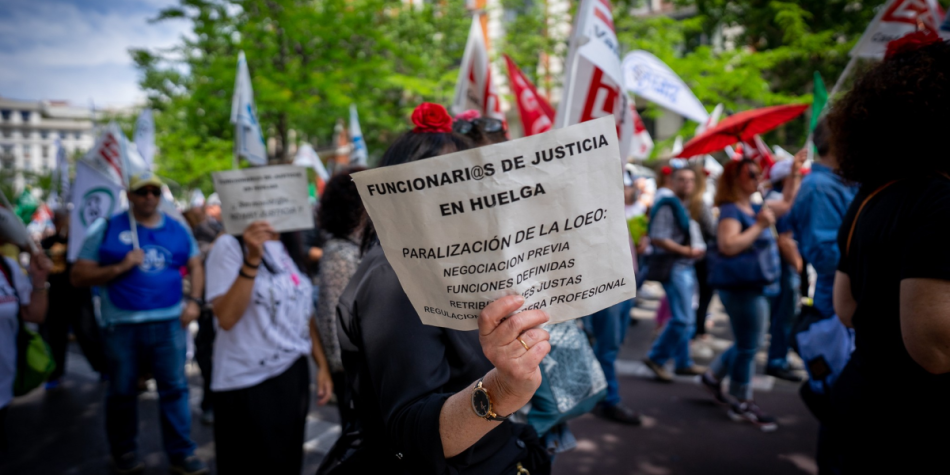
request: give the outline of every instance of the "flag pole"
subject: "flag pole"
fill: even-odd
[[[122,168],[122,173],[123,185],[128,193],[130,190],[129,164],[127,152],[127,140],[122,132],[120,132],[120,140]],[[127,210],[130,224],[130,231],[133,248],[136,250],[140,248],[137,232],[137,224],[131,204],[130,205]]]
[[[239,167],[239,135],[241,132],[241,126],[239,121],[235,125],[233,152],[232,169],[236,171]]]
[[[569,49],[567,61],[571,64],[571,70],[568,76],[567,90],[563,93],[561,102],[558,106],[558,112],[556,115],[554,128],[562,128],[566,126],[571,112],[571,105],[576,76],[578,67],[577,52],[589,39],[585,37],[578,37],[578,28],[582,27],[586,19],[586,14],[585,1],[581,0],[578,6],[578,10],[574,19],[569,45]]]

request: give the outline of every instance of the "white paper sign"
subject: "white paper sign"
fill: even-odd
[[[418,162],[365,171],[353,175],[364,204],[376,228],[385,254],[424,324],[463,330],[477,329],[477,314],[489,303],[505,295],[522,294],[526,300],[522,309],[544,309],[555,323],[587,315],[635,296],[635,280],[624,213],[622,171],[614,117],[607,117],[505,143],[423,160]]]
[[[221,201],[222,219],[226,232],[230,234],[241,234],[250,223],[259,220],[267,220],[277,232],[310,229],[314,227],[313,217],[308,200],[308,192],[307,173],[305,168],[291,165],[282,165],[217,172],[213,174],[215,190]]]

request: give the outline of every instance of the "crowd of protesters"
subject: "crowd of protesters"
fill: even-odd
[[[207,464],[195,455],[185,365],[189,323],[197,322],[196,356],[205,384],[201,421],[213,425],[218,473],[300,474],[306,421],[314,378],[318,405],[336,399],[343,431],[317,473],[550,473],[556,447],[571,446],[566,419],[544,414],[541,360],[558,350],[546,312],[534,310],[513,314],[525,300],[519,296],[502,297],[480,312],[477,333],[423,325],[389,264],[350,175],[363,169],[354,167],[333,175],[322,195],[313,234],[275,232],[266,221],[257,221],[237,236],[224,234],[216,197],[186,212],[187,226],[159,210],[163,183],[151,173],[132,176],[127,193],[131,211],[99,220],[90,228],[75,263],[65,261],[69,216],[58,211],[53,233],[41,241],[23,271],[19,261],[5,256],[0,265],[0,431],[13,394],[18,329],[26,322],[40,323],[56,366],[45,387],[57,391],[66,366],[66,347],[70,328],[93,369],[107,382],[105,429],[116,473],[138,473],[146,467],[138,453],[138,395],[146,379],[154,379],[158,392],[162,441],[173,470],[183,474],[208,473]],[[625,209],[637,278],[661,283],[665,297],[657,314],[659,331],[643,361],[659,381],[670,382],[677,376],[696,378],[729,417],[773,432],[779,421],[755,402],[752,383],[757,355],[768,340],[765,374],[802,384],[802,398],[820,422],[816,457],[821,473],[868,473],[900,462],[909,473],[928,473],[940,465],[950,414],[945,401],[950,392],[950,252],[941,240],[950,215],[950,164],[938,138],[948,125],[943,113],[950,109],[950,44],[925,37],[910,47],[898,47],[860,79],[813,132],[814,162],[807,149],[772,165],[737,154],[718,171],[705,168],[706,161],[668,160],[653,175],[633,166],[623,170]],[[470,113],[451,119],[442,106],[426,103],[412,116],[415,127],[397,138],[382,157],[383,168],[505,141],[505,123]],[[628,300],[566,325],[586,333],[583,343],[602,370],[606,388],[586,410],[618,423],[640,425],[641,415],[620,400],[616,363],[636,302]],[[706,368],[693,363],[690,342],[706,337],[706,317],[715,293],[727,313],[734,343]],[[794,346],[806,367],[795,368],[788,357]],[[488,409],[482,414],[473,404],[477,396],[486,398]],[[311,375],[308,357],[316,363],[317,375]]]

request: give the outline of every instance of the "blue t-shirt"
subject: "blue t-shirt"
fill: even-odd
[[[719,207],[720,214],[719,221],[726,219],[734,219],[740,222],[742,231],[744,231],[755,224],[756,220],[756,216],[761,209],[763,205],[751,205],[754,214],[748,214],[733,203],[726,203]],[[757,240],[763,240],[768,241],[773,248],[777,259],[777,245],[775,242],[775,237],[770,230],[767,229],[758,236]],[[780,283],[778,279],[774,282],[764,287],[764,293],[769,296],[773,296],[777,294],[780,289]]]
[[[181,315],[183,302],[179,301],[166,307],[143,310],[129,310],[117,307],[109,295],[108,286],[102,286],[98,288],[101,299],[102,325],[133,323],[167,320],[177,318]],[[98,263],[102,263],[100,252],[107,228],[105,219],[100,218],[89,227],[81,249],[78,255],[78,259],[89,260]],[[188,241],[188,259],[200,255],[197,243],[185,227],[174,221],[168,222],[166,214],[162,213],[159,223],[151,229],[159,230],[168,225],[175,226],[184,229],[183,235]]]

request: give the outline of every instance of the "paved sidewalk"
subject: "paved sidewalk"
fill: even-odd
[[[645,427],[628,427],[587,415],[569,423],[579,442],[578,448],[557,458],[554,475],[588,474],[599,475],[674,475],[815,474],[814,449],[818,425],[797,396],[798,385],[760,375],[764,354],[759,355],[760,369],[754,381],[756,397],[763,409],[779,417],[780,428],[775,433],[763,433],[748,424],[732,422],[692,378],[677,377],[673,384],[655,382],[641,361],[649,347],[654,330],[653,315],[656,301],[647,301],[633,312],[637,324],[630,327],[618,366],[623,402],[646,415]],[[48,392],[41,389],[12,403],[7,421],[11,450],[0,458],[0,475],[98,475],[111,473],[104,428],[103,404],[105,389],[73,344],[70,350],[66,376],[60,389]],[[335,407],[318,407],[312,402],[307,425],[304,475],[312,474],[341,431]],[[141,394],[139,442],[149,475],[170,473],[161,447],[156,394],[153,389]],[[214,468],[213,430],[199,423],[201,386],[196,366],[188,366],[194,415],[192,434],[198,444],[198,455]],[[730,345],[729,323],[718,303],[714,303],[712,338],[693,347],[697,364],[705,364]]]

